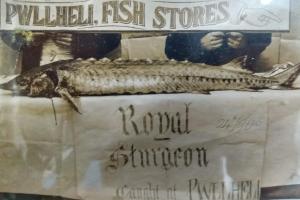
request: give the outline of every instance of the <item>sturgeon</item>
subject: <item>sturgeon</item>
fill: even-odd
[[[229,66],[235,67],[239,61],[239,59],[232,62],[223,67],[217,66],[209,66],[205,64],[197,64],[185,61],[181,62],[172,60],[166,61],[162,61],[158,60],[154,61],[148,59],[142,60],[125,60],[119,59],[112,61],[106,58],[98,60],[94,59],[81,60],[83,59],[60,61],[35,68],[22,74],[10,81],[1,85],[0,88],[13,91],[14,94],[35,97],[46,97],[50,98],[58,96],[62,97],[68,101],[76,111],[80,112],[73,98],[75,96],[94,96],[107,95],[163,93],[196,93],[209,94],[210,91],[227,90],[250,91],[256,91],[262,89],[272,89],[280,87],[292,88],[292,84],[300,72],[300,65],[286,64],[277,65],[275,69],[264,75],[259,75],[239,70],[234,70],[225,68]]]

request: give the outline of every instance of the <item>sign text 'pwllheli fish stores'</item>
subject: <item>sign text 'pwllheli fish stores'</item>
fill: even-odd
[[[196,1],[188,4],[184,2],[176,1],[148,1],[142,0],[138,1],[130,0],[115,0],[105,1],[87,0],[83,2],[60,1],[53,3],[46,1],[21,1],[5,0],[1,2],[1,29],[14,29],[16,28],[37,30],[46,29],[63,30],[67,29],[74,30],[114,30],[118,28],[118,30],[209,30],[213,29],[224,30],[242,29],[247,30],[276,30],[288,30],[288,26],[289,14],[288,16],[289,5],[286,1],[282,1],[282,5],[280,10],[276,10],[272,5],[266,5],[257,0],[250,3],[239,0],[235,1],[231,0],[216,0]],[[286,12],[281,12],[286,9]]]

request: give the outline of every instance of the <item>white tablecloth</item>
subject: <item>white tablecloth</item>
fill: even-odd
[[[197,184],[191,179],[196,178],[202,183],[241,181],[250,180],[254,182],[259,179],[264,187],[293,184],[300,184],[300,151],[299,147],[300,139],[300,90],[252,92],[214,92],[210,95],[192,94],[178,94],[86,97],[76,98],[82,114],[75,113],[64,100],[57,98],[53,99],[56,114],[54,114],[51,100],[44,98],[14,97],[8,92],[0,90],[0,192],[8,192],[53,195],[59,195],[67,197],[87,199],[115,199],[120,188],[125,185],[132,188],[139,186],[146,186],[150,183],[159,185],[160,197],[163,198],[163,192],[176,185],[177,189],[176,197],[197,199],[199,194],[195,191],[189,192],[189,183]],[[132,144],[136,149],[145,148],[166,148],[175,149],[179,147],[183,149],[190,147],[205,147],[207,151],[208,167],[200,167],[196,164],[186,168],[182,162],[178,168],[172,166],[168,170],[157,167],[144,168],[140,166],[134,168],[128,165],[119,168],[112,173],[107,171],[107,163],[111,162],[112,153],[122,147],[129,151]],[[157,132],[153,132],[148,135],[141,131],[141,135],[134,135],[134,127],[128,117],[132,114],[132,119],[136,122],[139,129],[143,128],[143,117],[149,113],[167,112],[170,116],[176,116],[177,111],[181,116],[181,126],[184,127],[187,104],[189,107],[189,125],[190,133],[181,135],[172,134],[171,128],[167,134],[169,141],[154,141]],[[124,109],[128,115],[126,120],[130,135],[124,135],[123,116],[120,109]],[[130,113],[129,105],[134,107],[136,113]],[[159,130],[159,125],[156,120],[153,126]],[[130,198],[121,195],[123,199]]]

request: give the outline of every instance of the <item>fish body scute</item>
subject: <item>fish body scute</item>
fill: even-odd
[[[121,60],[117,62],[88,61],[76,61],[70,64],[70,69],[59,69],[58,72],[59,79],[65,83],[67,88],[72,95],[97,95],[112,94],[165,93],[188,92],[224,90],[228,90],[259,89],[268,88],[277,83],[275,79],[257,76],[250,74],[237,72],[216,67],[208,66],[201,64],[196,64],[185,62],[176,63],[172,62],[154,61],[152,63],[145,61],[137,61],[133,62]]]

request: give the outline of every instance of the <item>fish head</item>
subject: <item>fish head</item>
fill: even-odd
[[[38,76],[33,79],[30,85],[30,88],[28,96],[35,97],[51,97],[54,95],[55,91],[56,85],[49,75],[46,73],[44,73]]]
[[[13,92],[13,94],[18,95],[22,95],[34,97],[52,97],[55,92],[54,92],[57,85],[57,81],[53,80],[53,72],[49,71],[43,71],[45,72],[40,72],[33,75],[31,74],[23,74],[1,85],[0,86],[1,89],[9,90]]]

